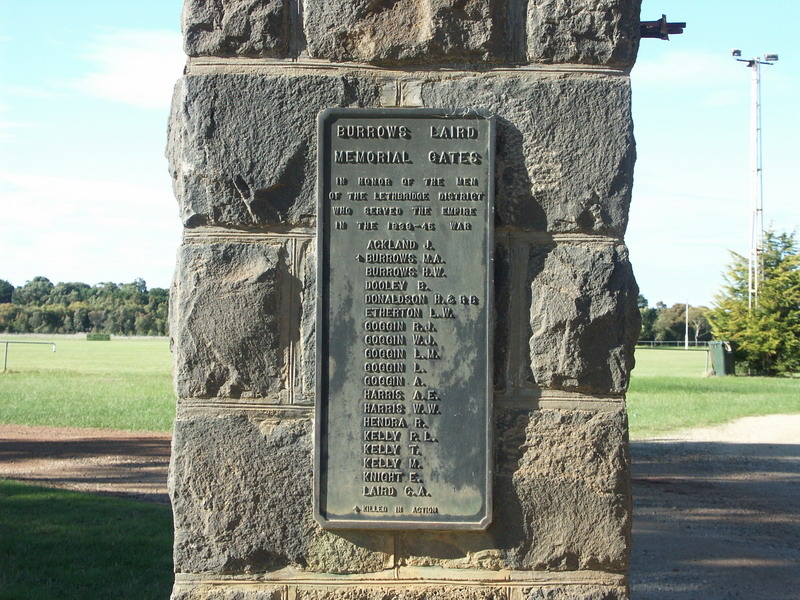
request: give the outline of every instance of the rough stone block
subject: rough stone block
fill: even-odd
[[[635,61],[639,40],[639,16],[641,0],[529,0],[527,10],[527,47],[528,59],[535,63],[574,63],[619,66],[631,66]]]
[[[621,239],[626,229],[635,154],[631,123],[629,79],[622,70],[483,69],[510,62],[569,63],[624,67],[633,63],[638,46],[638,0],[185,0],[185,45],[190,56],[296,57],[305,43],[312,58],[400,67],[396,70],[273,61],[193,61],[175,91],[167,152],[186,235],[173,288],[171,326],[174,343],[176,390],[184,402],[175,425],[169,487],[175,513],[174,570],[201,577],[178,576],[172,600],[569,600],[626,600],[620,575],[627,568],[630,539],[630,474],[625,411],[599,402],[596,410],[528,409],[514,394],[523,383],[593,395],[624,393],[638,329],[637,290]],[[496,189],[498,226],[495,383],[505,399],[495,411],[494,519],[487,531],[325,531],[313,520],[312,411],[310,407],[255,413],[246,402],[309,403],[314,395],[315,259],[307,232],[316,222],[316,121],[322,108],[391,106],[397,104],[439,108],[482,108],[497,115]],[[557,577],[461,580],[456,569],[591,572]],[[407,70],[413,64],[445,65],[454,69]],[[377,574],[374,582],[328,575]],[[239,398],[240,402],[191,402],[207,399]],[[393,581],[403,571],[410,579]]]
[[[289,15],[288,0],[185,0],[182,21],[186,54],[193,56],[223,56],[284,57],[287,53],[289,42]]]
[[[512,249],[501,243],[497,243],[495,247],[494,262],[494,320],[494,365],[493,369],[494,383],[494,390],[499,391],[506,389],[508,373],[507,369],[513,317],[511,313],[513,305],[512,300],[511,263]]]
[[[312,57],[340,61],[355,61],[379,64],[415,64],[454,61],[460,64],[478,62],[496,62],[508,59],[510,50],[508,25],[507,2],[498,0],[307,0],[304,3],[304,30],[308,52]]]
[[[183,222],[185,226],[217,225],[243,228],[275,225],[313,226],[316,209],[316,119],[319,112],[327,107],[377,106],[380,90],[374,78],[357,79],[345,76],[315,76],[199,75],[184,77],[176,87],[170,121],[167,155]]]
[[[302,288],[300,300],[301,306],[299,378],[300,396],[310,404],[313,404],[316,391],[316,305],[317,300],[316,273],[317,268],[315,247],[313,243],[308,243],[300,279]]]
[[[499,519],[509,530],[522,524],[523,531],[516,534],[527,541],[508,556],[518,568],[553,570],[584,569],[621,572],[627,568],[630,536],[630,489],[626,411],[590,411],[544,410],[529,412],[507,410],[498,417],[497,439],[506,440],[497,450],[502,462],[498,469],[498,488],[510,485],[510,495],[499,494],[498,505]]]
[[[637,307],[638,290],[624,245],[559,244],[552,246],[535,246],[531,248],[528,264],[532,298],[530,321],[532,333],[530,340],[530,362],[536,383],[543,387],[591,393],[619,394],[625,392],[634,362],[633,354],[640,327],[640,314]]]
[[[247,590],[215,585],[202,585],[186,587],[179,584],[174,587],[171,600],[286,600],[286,596],[282,592],[283,586],[276,586],[270,589]]]
[[[527,230],[555,232],[579,232],[624,235],[630,202],[635,152],[630,116],[630,90],[627,78],[587,76],[564,76],[475,75],[424,83],[421,92],[425,106],[448,108],[483,108],[497,114],[496,185],[496,212],[498,225]]]
[[[299,318],[292,313],[292,305],[298,303],[300,284],[292,281],[284,244],[276,243],[194,243],[181,246],[172,292],[170,327],[173,345],[175,387],[180,398],[269,398],[272,403],[287,401],[289,370],[296,367],[288,360],[289,347],[299,328]]]
[[[378,584],[368,587],[354,586],[298,586],[293,594],[285,592],[285,586],[273,587],[257,584],[258,589],[246,589],[252,586],[235,585],[231,586],[218,585],[175,586],[171,600],[286,600],[293,598],[300,600],[505,600],[516,597],[526,600],[628,600],[627,590],[623,585],[577,584],[556,585],[540,584],[530,587],[519,587],[519,597],[508,587],[495,587],[488,584],[472,587],[458,585],[449,587],[417,583],[407,584],[392,587]]]
[[[627,600],[629,596],[625,586],[587,585],[571,585],[562,587],[548,586],[544,586],[533,588],[523,588],[522,593],[523,600]]]
[[[297,600],[508,600],[507,592],[501,588],[489,587],[471,587],[455,585],[451,586],[407,584],[393,587],[380,585],[365,587],[358,586],[350,587],[332,587],[308,588],[298,589]]]
[[[495,438],[497,442],[493,524],[484,532],[405,532],[398,539],[400,556],[410,566],[441,566],[450,568],[515,569],[564,571],[573,570],[599,570],[622,572],[627,567],[630,529],[629,459],[627,445],[627,419],[624,411],[510,410],[498,411]]]
[[[635,153],[630,118],[630,91],[627,79],[590,76],[479,75],[455,78],[431,78],[420,83],[423,106],[447,108],[481,107],[497,114],[496,188],[498,225],[534,231],[581,232],[623,235],[626,228]],[[315,213],[316,115],[328,106],[377,106],[381,87],[372,76],[328,77],[309,75],[286,77],[222,75],[185,77],[177,87],[170,126],[168,155],[184,224],[254,227],[276,224],[312,226]]]
[[[176,572],[227,574],[264,572],[289,567],[336,573],[381,571],[389,564],[390,536],[356,531],[335,535],[319,528],[312,516],[312,427],[309,419],[254,422],[244,417],[231,416],[216,418],[200,417],[190,420],[178,419],[175,424],[169,486],[175,518],[174,564]]]

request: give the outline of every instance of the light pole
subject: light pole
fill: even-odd
[[[758,305],[759,285],[763,269],[761,264],[763,256],[763,191],[762,168],[761,115],[760,65],[771,65],[778,60],[778,54],[765,54],[763,58],[741,59],[741,49],[732,49],[731,54],[737,61],[745,63],[751,70],[752,77],[751,98],[751,177],[750,183],[752,203],[750,237],[750,251],[748,263],[748,308],[751,312],[753,307]]]
[[[689,304],[687,299],[685,307],[685,349],[688,350],[689,348]]]

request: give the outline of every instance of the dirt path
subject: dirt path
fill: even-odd
[[[746,417],[730,423],[714,427],[690,429],[656,439],[664,441],[697,441],[729,443],[791,444],[800,444],[800,414],[772,415],[756,417]]]
[[[632,442],[634,507],[633,553],[630,574],[632,597],[637,600],[713,600],[742,599],[787,600],[800,599],[800,415],[778,415],[743,419],[724,426],[686,431],[664,439]]]
[[[0,477],[52,487],[88,492],[126,496],[149,501],[168,503],[166,482],[170,451],[171,434],[91,429],[81,429],[32,426],[0,425]]]
[[[747,418],[725,426],[687,431],[657,440],[636,441],[630,445],[633,459],[634,529],[630,578],[633,600],[727,600],[731,599],[800,600],[800,414]],[[41,427],[0,426],[0,477],[57,487],[133,497],[150,501],[167,502],[166,483],[170,446],[169,434]]]

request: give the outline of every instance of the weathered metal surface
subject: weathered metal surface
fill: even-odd
[[[661,19],[654,21],[640,21],[640,37],[645,38],[656,38],[664,40],[668,40],[670,35],[675,35],[682,34],[687,25],[686,22],[677,22],[671,23],[667,21],[666,15],[662,15]]]
[[[494,120],[478,112],[423,109],[329,109],[320,114],[318,142],[318,248],[317,393],[315,468],[315,516],[322,525],[329,528],[450,529],[483,529],[490,523],[492,464],[491,419],[492,292]]]

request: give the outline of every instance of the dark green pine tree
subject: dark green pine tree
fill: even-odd
[[[794,234],[766,232],[763,255],[763,278],[760,283],[758,302],[750,310],[748,306],[748,259],[732,252],[733,260],[725,275],[726,283],[715,299],[715,306],[708,315],[715,339],[734,341],[737,361],[753,373],[769,375],[800,374],[800,256]]]

